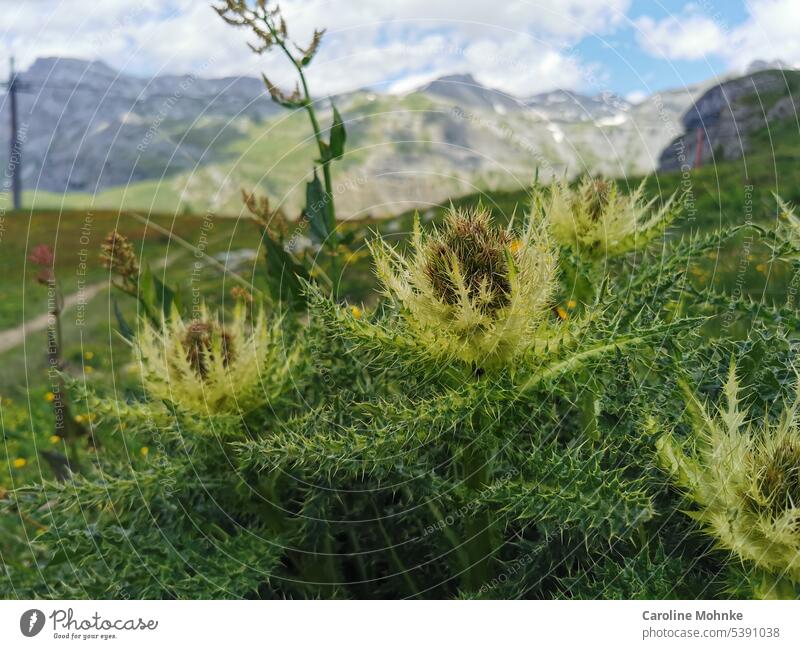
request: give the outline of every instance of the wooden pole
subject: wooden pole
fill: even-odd
[[[21,166],[21,148],[18,136],[17,101],[16,99],[17,85],[17,81],[14,66],[14,56],[10,57],[10,72],[8,84],[8,88],[10,104],[10,150],[8,166],[8,171],[11,177],[11,189],[13,197],[13,208],[17,210],[21,209],[20,164]]]

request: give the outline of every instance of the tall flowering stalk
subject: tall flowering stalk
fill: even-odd
[[[66,443],[68,459],[51,454],[43,455],[48,461],[59,479],[67,478],[69,473],[64,473],[64,466],[74,473],[80,470],[80,438],[88,434],[86,428],[73,418],[67,393],[61,373],[64,368],[62,357],[63,346],[61,316],[63,305],[63,297],[55,271],[55,253],[48,244],[39,244],[33,248],[27,260],[39,269],[36,276],[37,282],[48,288],[48,302],[47,351],[48,373],[53,395],[52,402],[55,426],[55,435]]]
[[[180,296],[178,291],[164,283],[154,274],[147,265],[141,270],[134,247],[128,238],[116,230],[109,232],[101,247],[100,254],[101,263],[109,272],[109,281],[116,288],[126,294],[137,299],[144,315],[154,326],[159,326],[164,317],[169,318],[180,309]],[[133,329],[125,320],[115,304],[116,315],[121,332],[128,339],[133,338]]]
[[[288,92],[276,86],[266,75],[262,74],[264,83],[273,101],[288,109],[306,111],[312,128],[319,155],[315,162],[321,168],[324,186],[320,183],[315,165],[312,179],[306,186],[306,204],[304,215],[309,224],[312,238],[326,246],[330,255],[331,276],[335,281],[338,270],[338,251],[340,240],[336,227],[336,216],[333,187],[331,177],[331,163],[343,157],[346,138],[344,123],[337,109],[333,106],[333,119],[326,141],[309,88],[305,72],[319,50],[325,30],[315,30],[307,47],[298,46],[290,38],[288,28],[279,6],[265,0],[256,0],[252,3],[245,0],[225,0],[223,4],[213,7],[225,22],[233,26],[249,29],[255,41],[247,44],[256,55],[275,49],[283,53],[297,74],[298,82],[292,91]]]

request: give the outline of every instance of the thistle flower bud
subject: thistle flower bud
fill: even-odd
[[[384,285],[386,294],[400,307],[411,329],[426,345],[434,357],[452,357],[483,366],[503,363],[533,344],[533,334],[548,317],[551,298],[556,285],[556,258],[546,229],[539,220],[530,220],[521,236],[517,239],[510,228],[502,229],[493,224],[489,212],[481,207],[473,210],[451,209],[441,230],[424,237],[416,218],[413,241],[413,254],[406,258],[381,239],[371,245],[378,276]]]
[[[289,227],[289,223],[283,211],[279,208],[274,210],[271,208],[268,196],[258,196],[253,192],[248,192],[242,189],[242,197],[245,205],[255,221],[276,241],[283,241],[288,233]]]
[[[120,277],[126,285],[135,286],[139,275],[140,269],[133,246],[125,236],[113,229],[107,236],[101,247],[100,257],[105,267]]]
[[[292,367],[300,352],[298,348],[287,356],[278,345],[279,323],[268,328],[264,314],[260,312],[252,323],[248,320],[246,303],[238,302],[230,319],[223,324],[204,309],[198,318],[187,323],[176,317],[158,327],[144,321],[136,346],[144,388],[151,398],[170,401],[190,412],[222,413],[247,410],[276,399],[289,384]]]
[[[576,188],[572,188],[566,181],[554,182],[546,192],[541,188],[534,190],[534,209],[549,220],[553,236],[559,244],[572,249],[577,253],[595,258],[620,255],[645,245],[663,229],[674,215],[672,208],[674,195],[659,209],[653,209],[656,199],[644,201],[644,182],[630,195],[620,192],[616,184],[609,180],[585,176]]]
[[[792,405],[786,407],[778,423],[767,422],[757,427],[738,407],[738,383],[733,365],[725,389],[727,408],[719,408],[716,418],[690,394],[690,410],[693,414],[694,431],[691,438],[685,446],[669,434],[657,443],[661,463],[673,476],[677,484],[697,506],[691,514],[722,546],[777,579],[785,577],[800,585],[800,429],[797,418],[800,392]]]
[[[445,227],[438,237],[428,241],[424,254],[425,260],[424,271],[430,282],[436,297],[447,304],[454,305],[458,304],[460,287],[456,281],[461,280],[471,302],[484,314],[495,313],[509,302],[510,283],[509,279],[510,269],[507,256],[513,238],[507,231],[498,229],[491,224],[488,213],[479,211],[463,213],[453,211],[447,216]]]

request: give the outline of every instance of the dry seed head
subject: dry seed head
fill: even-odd
[[[237,301],[242,301],[246,303],[252,303],[254,299],[252,294],[246,289],[240,286],[235,286],[230,289],[230,294],[233,299]]]
[[[113,229],[107,236],[101,247],[100,257],[105,268],[118,275],[127,283],[135,284],[139,275],[140,269],[133,246],[125,236]]]
[[[264,195],[259,196],[252,192],[248,192],[242,189],[242,200],[256,222],[276,241],[282,241],[288,233],[289,227],[289,223],[284,212],[280,208],[273,210],[271,207],[269,198]]]
[[[273,5],[265,0],[257,0],[254,6],[243,0],[225,0],[219,5],[211,5],[217,14],[230,26],[248,28],[255,40],[247,43],[250,50],[259,55],[278,47],[288,55],[296,66],[303,67],[309,65],[319,49],[325,30],[315,30],[307,47],[299,46],[290,40],[288,27],[279,5]],[[306,105],[306,99],[298,85],[292,94],[288,94],[273,84],[267,77],[262,75],[265,84],[273,100],[281,105],[290,108],[297,108]]]

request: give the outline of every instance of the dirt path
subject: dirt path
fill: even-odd
[[[44,313],[27,321],[16,327],[9,329],[0,332],[0,354],[21,344],[29,334],[43,330],[48,326],[49,314]],[[82,300],[87,303],[108,286],[108,282],[99,282],[86,287],[81,291],[71,294],[64,299],[62,313],[74,307]]]
[[[44,313],[10,329],[0,331],[0,354],[16,347],[22,343],[28,335],[46,329],[49,319],[49,315]],[[152,266],[152,270],[160,270],[176,261],[188,253],[196,251],[194,246],[165,229],[139,215],[134,213],[133,217],[168,236],[183,249],[164,259],[160,259]],[[101,292],[110,286],[111,281],[107,280],[86,286],[82,290],[65,296],[61,313],[65,313],[81,302],[87,304]],[[216,259],[203,253],[201,257],[233,278],[247,285],[252,290],[256,290],[248,281],[229,270]],[[219,239],[212,239],[209,244],[216,243]]]

